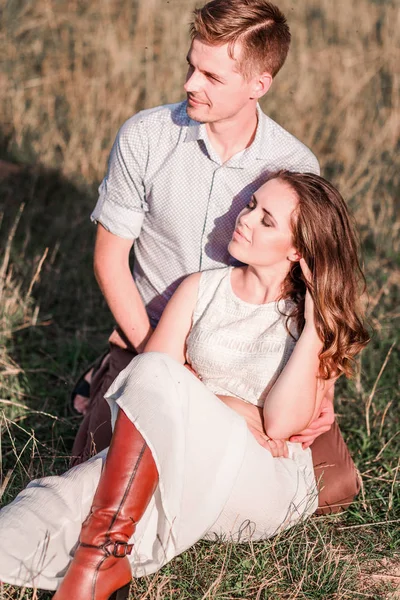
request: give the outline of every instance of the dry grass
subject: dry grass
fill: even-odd
[[[181,100],[192,0],[88,2],[15,1],[1,7],[0,51],[2,55],[1,90],[0,158],[23,165],[20,171],[0,163],[0,191],[4,206],[1,228],[3,257],[0,261],[0,391],[1,493],[7,503],[31,477],[63,470],[78,421],[65,405],[67,393],[82,365],[99,353],[112,322],[91,274],[93,231],[87,220],[115,133],[124,120],[140,108]],[[295,4],[282,0],[280,5],[289,18],[294,38],[289,60],[262,104],[265,111],[312,148],[319,158],[323,173],[339,187],[354,211],[363,245],[370,298],[368,311],[374,337],[362,358],[360,376],[352,383],[340,382],[336,411],[363,478],[363,490],[357,503],[343,515],[315,519],[264,544],[237,546],[204,543],[196,545],[152,577],[135,581],[132,586],[134,598],[149,599],[318,598],[392,598],[398,582],[400,534],[399,457],[399,249],[399,153],[400,109],[398,56],[400,15],[395,1],[363,0],[308,0]],[[0,598],[50,598],[49,593],[22,591],[5,585]],[[25,207],[16,226],[22,202]]]

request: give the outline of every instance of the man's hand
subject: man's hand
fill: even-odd
[[[309,425],[306,429],[291,437],[289,441],[302,443],[303,450],[309,448],[318,436],[329,431],[335,419],[333,402],[334,390],[333,384],[323,399],[321,404],[319,416],[313,421]]]

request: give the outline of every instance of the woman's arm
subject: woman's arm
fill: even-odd
[[[327,386],[327,392],[324,396],[321,402],[318,416],[307,426],[307,428],[297,433],[288,440],[294,442],[301,443],[303,448],[306,449],[311,446],[318,437],[324,433],[328,432],[331,428],[335,420],[334,403],[334,384],[329,388]]]
[[[232,396],[218,395],[218,398],[227,406],[236,412],[245,419],[248,428],[258,443],[267,450],[275,457],[288,457],[288,447],[286,441],[284,440],[273,439],[266,435],[264,428],[263,416],[263,412],[262,408],[245,402]]]
[[[164,352],[179,362],[185,364],[186,344],[186,339],[190,331],[192,324],[192,316],[196,304],[200,277],[202,273],[194,273],[183,280],[169,301],[154,332],[145,347],[144,352]]]
[[[310,294],[307,290],[305,306],[305,326],[289,360],[274,386],[266,398],[263,412],[265,429],[268,435],[273,438],[288,438],[306,428],[318,414],[323,397],[334,383],[333,379],[326,381],[318,378],[320,365],[319,354],[323,346],[315,327],[313,302]],[[302,258],[300,264],[306,277],[309,278],[310,274],[309,269]]]
[[[314,331],[305,327],[287,364],[266,399],[264,406],[264,419],[265,429],[268,435],[273,438],[288,438],[306,428],[317,415],[323,398],[329,386],[333,385],[333,381],[326,381],[318,379],[319,369],[319,360],[318,355],[323,345]]]

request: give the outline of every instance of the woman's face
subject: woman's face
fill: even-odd
[[[294,191],[285,183],[278,179],[272,179],[259,188],[252,197],[249,203],[238,215],[234,233],[228,247],[229,253],[235,258],[248,265],[260,267],[274,267],[274,271],[281,271],[284,275],[289,271],[290,261],[299,260],[299,256],[293,245],[292,233],[290,225],[292,212],[296,207],[298,202]]]

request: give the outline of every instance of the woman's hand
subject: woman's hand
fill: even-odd
[[[288,448],[285,440],[273,440],[266,434],[264,428],[262,408],[252,405],[234,397],[222,395],[218,398],[241,416],[245,418],[248,428],[256,440],[262,447],[266,449],[275,457],[288,457]]]
[[[314,325],[314,303],[311,295],[307,286],[305,298],[304,315],[305,320],[307,325]],[[305,281],[310,285],[312,284],[312,273],[303,257],[299,261]]]
[[[253,422],[246,419],[247,424],[248,428],[255,438],[260,445],[271,453],[273,457],[283,457],[288,458],[288,448],[286,440],[273,439],[267,436],[264,430],[260,430],[259,426],[254,424]]]
[[[280,440],[269,438],[268,443],[268,448],[271,453],[273,457],[281,457],[288,458],[289,456],[288,448],[286,440]]]
[[[307,286],[304,309],[305,323],[291,355],[265,400],[263,412],[266,433],[274,439],[287,439],[310,426],[310,424],[319,413],[320,405],[323,397],[324,387],[320,385],[320,355],[323,350],[324,344],[319,336],[315,321],[311,282],[312,274],[304,259],[300,259],[300,264]]]
[[[271,453],[273,457],[281,457],[288,458],[289,454],[286,440],[274,440],[270,438],[263,432],[259,432],[259,430],[253,427],[248,423],[247,424],[249,429],[255,438],[257,442]]]

